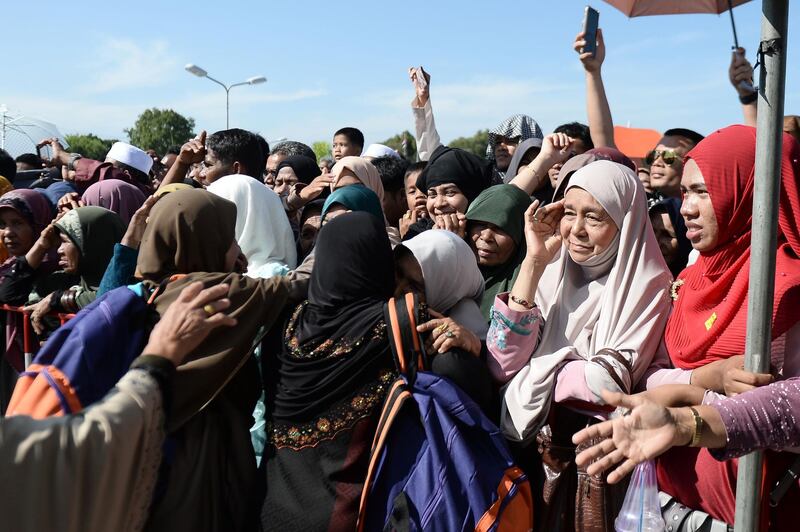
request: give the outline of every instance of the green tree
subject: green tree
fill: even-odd
[[[191,118],[187,118],[171,109],[162,109],[152,108],[144,111],[138,118],[132,128],[124,130],[132,144],[144,150],[153,149],[161,156],[172,146],[181,145],[189,140],[195,135],[193,131],[196,122]]]
[[[91,159],[103,161],[112,144],[117,141],[114,139],[103,139],[93,134],[69,134],[64,137],[69,144],[69,151],[79,153],[85,157]]]
[[[383,144],[395,150],[408,160],[414,162],[417,158],[417,150],[415,137],[407,130],[384,141]],[[403,141],[407,142],[404,150],[403,146]]]
[[[318,163],[322,158],[332,158],[331,146],[329,142],[323,141],[317,141],[313,143],[312,148],[317,158]]]
[[[488,140],[489,129],[480,130],[470,137],[460,137],[451,141],[448,145],[453,148],[459,148],[473,153],[481,157],[485,157]]]

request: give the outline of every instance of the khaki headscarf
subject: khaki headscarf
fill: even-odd
[[[370,162],[360,157],[350,156],[343,158],[336,163],[331,171],[334,176],[333,182],[330,189],[334,191],[344,169],[348,169],[352,171],[361,182],[368,188],[375,192],[382,204],[384,199],[384,188],[377,168]]]
[[[175,191],[161,198],[152,209],[141,244],[137,265],[137,270],[142,279],[159,283],[173,274],[199,272],[223,272],[225,255],[235,238],[236,206],[231,202],[201,189]]]

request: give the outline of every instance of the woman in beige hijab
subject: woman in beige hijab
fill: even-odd
[[[0,419],[0,469],[6,489],[0,503],[4,529],[18,531],[60,530],[70,532],[137,531],[143,529],[152,498],[161,461],[167,415],[165,405],[170,394],[175,369],[215,328],[236,326],[236,320],[219,312],[229,307],[228,285],[221,284],[202,290],[202,283],[192,283],[185,288],[156,325],[141,356],[134,361],[130,369],[104,399],[80,414],[36,420],[26,416],[16,416]]]
[[[604,403],[599,392],[604,389],[629,393],[648,367],[662,339],[670,307],[669,290],[671,278],[649,222],[644,189],[631,169],[610,161],[596,161],[574,173],[562,201],[540,208],[535,204],[526,212],[527,255],[511,293],[496,297],[487,344],[492,356],[487,360],[497,381],[508,382],[503,394],[501,427],[509,440],[529,440],[546,421],[552,402],[562,403],[587,414],[602,417]]]

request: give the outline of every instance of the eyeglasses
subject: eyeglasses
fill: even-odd
[[[646,156],[645,161],[648,165],[652,165],[660,156],[666,165],[671,165],[682,157],[676,152],[672,150],[651,150]]]

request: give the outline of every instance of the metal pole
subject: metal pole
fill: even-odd
[[[229,129],[229,99],[230,87],[225,87],[226,91],[226,130]]]
[[[730,17],[733,32],[735,47],[734,45],[734,49],[738,49],[739,47],[737,33],[734,18],[733,11],[732,0],[728,0],[728,5]]]
[[[745,366],[748,371],[767,373],[770,365],[771,323],[774,295],[775,259],[777,242],[777,225],[780,184],[782,140],[782,119],[784,106],[787,31],[788,21],[788,0],[763,0],[761,38],[759,50],[762,66],[760,70],[754,196],[752,227],[747,335],[745,350]],[[749,532],[758,529],[761,505],[762,463],[763,457],[761,451],[744,456],[739,462],[738,471],[735,528],[735,532]]]

